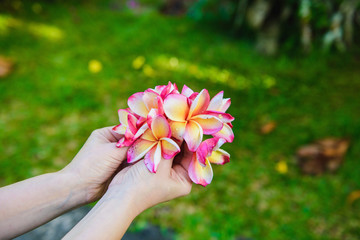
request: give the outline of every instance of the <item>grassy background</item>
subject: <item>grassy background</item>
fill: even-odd
[[[0,186],[47,172],[59,170],[71,160],[94,128],[118,124],[117,109],[126,107],[127,98],[133,93],[169,81],[175,82],[180,86],[186,84],[196,90],[208,88],[212,96],[223,89],[226,97],[232,97],[232,106],[228,111],[236,117],[234,124],[235,142],[224,147],[232,155],[230,163],[222,167],[214,166],[214,182],[206,187],[194,186],[191,195],[150,209],[136,219],[133,230],[141,229],[147,221],[175,230],[178,239],[233,239],[240,236],[255,239],[360,239],[360,203],[356,202],[351,207],[345,203],[349,193],[360,188],[360,164],[359,160],[360,144],[360,105],[359,101],[360,81],[360,57],[354,53],[329,55],[317,52],[309,56],[290,56],[281,55],[275,58],[265,58],[254,53],[252,43],[242,42],[209,25],[196,23],[184,18],[162,16],[152,12],[141,14],[115,10],[106,5],[102,6],[87,4],[76,6],[54,3],[29,4],[23,3],[0,13],[0,53],[11,58],[16,62],[14,73],[0,81]],[[327,136],[349,137],[352,142],[344,164],[337,173],[314,177],[301,175],[293,159],[294,153],[299,146]],[[259,134],[259,128],[269,120],[276,121],[278,127],[268,135]],[[100,61],[103,67],[99,73],[95,74],[88,70],[89,61],[94,59]],[[286,161],[290,170],[285,174],[278,173],[275,168],[277,161]],[[139,56],[145,57],[145,64],[139,69],[133,68],[133,61]]]

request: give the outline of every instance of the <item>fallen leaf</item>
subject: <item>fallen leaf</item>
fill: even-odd
[[[97,73],[101,71],[102,69],[102,63],[100,61],[96,60],[91,60],[88,65],[88,68],[91,73]]]
[[[268,134],[272,132],[276,127],[276,122],[272,121],[270,121],[263,125],[262,126],[260,130],[262,134]]]
[[[276,171],[281,174],[286,174],[288,171],[288,166],[286,161],[282,160],[278,162],[275,167]]]
[[[350,205],[354,203],[356,200],[360,199],[360,190],[358,190],[351,192],[348,196],[347,201],[349,205],[350,203]]]
[[[137,70],[139,69],[144,65],[145,61],[145,57],[143,56],[139,56],[135,58],[132,63],[133,68]]]
[[[5,77],[9,75],[12,71],[13,67],[13,63],[10,59],[0,56],[0,77]]]
[[[147,65],[145,65],[143,69],[143,73],[148,77],[153,77],[155,74],[155,72],[151,66]]]

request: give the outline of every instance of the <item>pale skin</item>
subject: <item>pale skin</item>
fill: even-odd
[[[125,160],[127,148],[116,148],[115,144],[121,136],[111,131],[111,126],[93,132],[82,148],[69,165],[57,172],[42,175],[0,188],[0,239],[8,239],[13,238],[37,227],[74,208],[99,200],[95,207],[63,238],[68,239],[121,239],[134,218],[146,209],[158,204],[190,193],[192,185],[187,173],[187,168],[192,154],[185,154],[181,160],[181,164],[174,165],[172,160],[163,160],[160,164],[156,174],[149,172],[142,160],[119,171],[120,164]]]

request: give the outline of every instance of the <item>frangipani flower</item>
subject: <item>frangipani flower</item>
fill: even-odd
[[[118,112],[120,124],[114,127],[113,131],[119,134],[124,135],[124,137],[119,140],[117,144],[117,147],[129,146],[135,141],[134,137],[138,131],[137,125],[138,117],[129,109],[119,109]]]
[[[224,100],[223,96],[224,92],[222,91],[219,92],[219,93],[212,98],[207,109],[209,111],[214,111],[221,112],[225,113],[227,109],[228,109],[231,104],[231,99],[229,98],[225,98]]]
[[[168,85],[157,86],[153,89],[149,88],[144,92],[140,92],[136,93],[129,97],[128,104],[131,110],[138,115],[143,118],[147,118],[147,116],[152,109],[158,109],[161,114],[163,113],[163,99],[169,94],[174,93],[178,93],[176,84],[171,84],[170,81]]]
[[[163,100],[158,93],[151,89],[149,89],[144,92],[140,92],[136,93],[129,97],[128,102],[129,107],[131,110],[142,118],[146,119],[151,109],[159,109],[159,111],[162,111],[163,107]]]
[[[207,109],[210,101],[210,98],[207,90],[203,89],[200,93],[192,93],[189,98],[182,94],[173,93],[168,95],[164,100],[164,114],[172,121],[170,125],[173,132],[173,136],[178,140],[184,139],[186,142],[190,151],[195,152],[202,140],[204,134],[215,134],[223,128],[223,122],[217,117],[204,113]],[[194,95],[194,99],[190,97]]]
[[[155,116],[150,118],[148,122],[150,128],[146,130],[142,136],[137,140],[134,143],[129,149],[127,153],[127,161],[131,163],[135,162],[141,159],[145,156],[144,161],[147,167],[151,172],[155,173],[157,170],[159,164],[162,159],[170,159],[174,157],[179,151],[180,153],[180,148],[175,141],[171,139],[171,131],[170,126],[167,120],[164,116],[160,115]]]
[[[156,86],[153,90],[157,93],[164,99],[168,94],[173,93],[179,93],[177,86],[175,83],[173,85],[170,81],[168,84],[169,85],[162,85]]]
[[[166,85],[156,86],[155,88],[133,94],[128,100],[129,109],[119,109],[119,116],[120,124],[114,127],[113,130],[118,133],[124,135],[115,146],[120,147],[129,147],[127,154],[127,162],[132,163],[142,159],[150,172],[156,172],[160,162],[164,159],[166,160],[174,158],[176,154],[180,152],[180,145],[185,144],[190,151],[193,153],[190,165],[189,163],[188,173],[193,182],[205,186],[210,183],[213,177],[211,163],[218,164],[224,164],[229,162],[230,155],[219,147],[226,142],[232,142],[234,138],[231,122],[235,119],[226,112],[231,103],[230,99],[223,99],[223,91],[220,92],[210,100],[209,92],[204,88],[200,93],[195,92],[185,85],[180,94],[176,85],[170,82]],[[212,135],[213,138],[203,141],[203,135]]]
[[[224,139],[228,142],[232,142],[234,138],[234,134],[232,130],[232,126],[231,122],[235,119],[229,114],[225,113],[226,111],[229,107],[231,103],[231,102],[230,98],[223,98],[223,91],[220,91],[219,93],[212,98],[207,109],[206,114],[217,116],[224,124],[222,129],[218,132],[212,135],[217,138],[222,138]]]
[[[213,173],[211,163],[215,164],[222,165],[230,161],[230,154],[223,150],[219,149],[226,141],[221,138],[212,138],[208,139],[201,143],[199,147],[195,153],[193,153],[193,157],[190,163],[188,170],[189,176],[194,183],[199,184],[205,186],[211,183],[213,177]]]

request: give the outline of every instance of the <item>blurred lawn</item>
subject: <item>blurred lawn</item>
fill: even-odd
[[[233,239],[240,236],[257,239],[360,239],[360,200],[350,207],[345,203],[349,193],[360,188],[360,104],[359,100],[360,82],[360,58],[353,55],[324,55],[319,53],[306,57],[289,57],[265,58],[252,53],[252,44],[241,42],[209,26],[194,23],[185,18],[166,17],[153,13],[137,15],[131,13],[112,10],[107,6],[83,5],[79,7],[56,4],[42,4],[38,6],[24,4],[15,10],[0,13],[0,46],[1,54],[12,58],[16,63],[15,71],[9,76],[0,80],[0,186],[47,172],[59,170],[71,160],[94,128],[118,124],[117,109],[126,107],[126,100],[132,93],[170,81],[175,82],[180,86],[186,84],[196,90],[208,88],[212,96],[223,89],[226,97],[231,97],[233,103],[229,111],[237,118],[234,124],[235,142],[224,147],[232,154],[230,163],[222,167],[214,166],[214,182],[207,187],[195,186],[191,195],[150,209],[137,218],[133,230],[140,229],[147,221],[174,229],[179,239]],[[329,174],[319,177],[301,176],[293,158],[296,147],[327,136],[349,137],[352,141],[345,163],[336,174]],[[259,134],[259,128],[269,120],[276,121],[278,127],[268,135]],[[101,71],[95,74],[89,71],[88,65],[91,60],[98,60],[102,65]],[[278,173],[275,168],[277,161],[286,161],[290,170],[285,174]]]

